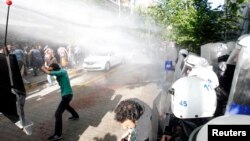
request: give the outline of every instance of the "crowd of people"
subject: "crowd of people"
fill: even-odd
[[[53,45],[38,43],[18,43],[12,42],[7,44],[7,48],[10,54],[15,54],[15,55],[17,59],[20,70],[21,76],[27,75],[30,70],[34,78],[42,73],[41,68],[43,65],[46,67],[53,63],[58,63],[62,68],[66,69],[70,68],[74,68],[77,66],[81,66],[80,64],[83,59],[84,55],[82,50],[80,46],[67,44],[63,45],[57,44],[59,45]],[[51,75],[47,75],[47,79],[50,86],[54,85]],[[23,78],[24,83],[29,83],[28,81]]]

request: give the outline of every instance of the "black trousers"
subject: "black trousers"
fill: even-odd
[[[62,115],[65,110],[65,109],[71,113],[73,117],[79,117],[78,113],[72,108],[69,104],[72,99],[73,95],[72,94],[70,95],[63,96],[61,101],[55,113],[56,122],[55,123],[55,135],[60,135],[58,136],[62,135]]]

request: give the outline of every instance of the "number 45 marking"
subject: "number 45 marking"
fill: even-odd
[[[182,106],[187,107],[187,101],[181,101],[178,103]]]

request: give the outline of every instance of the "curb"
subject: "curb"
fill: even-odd
[[[27,93],[33,89],[34,89],[42,85],[47,84],[47,79],[37,82],[26,84],[24,85],[26,92]],[[68,70],[69,79],[75,78],[75,77],[79,76],[80,73],[83,72],[83,69],[74,69],[69,71]]]

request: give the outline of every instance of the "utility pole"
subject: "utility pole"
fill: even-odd
[[[7,47],[7,40],[8,26],[9,12],[11,4],[12,6],[12,1],[11,0],[7,0],[6,3],[8,6],[7,14],[6,23],[5,36],[4,45],[6,50],[5,51],[8,56],[9,52],[9,51]]]

